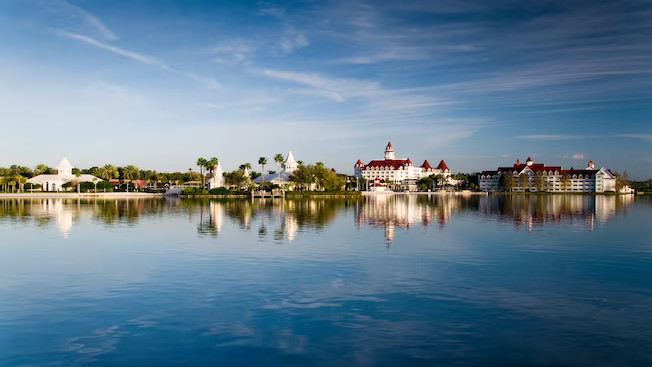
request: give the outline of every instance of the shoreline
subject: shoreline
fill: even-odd
[[[135,192],[131,193],[123,192],[90,193],[50,193],[46,192],[32,193],[0,193],[0,198],[31,198],[38,199],[61,198],[69,198],[73,199],[86,198],[152,198],[163,197],[163,193],[149,193]]]

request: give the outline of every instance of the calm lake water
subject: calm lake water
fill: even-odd
[[[481,197],[397,196],[356,200],[245,200],[199,201],[159,199],[103,200],[0,200],[0,366],[216,365],[371,366],[493,365],[500,366],[652,366],[652,197],[514,195]]]

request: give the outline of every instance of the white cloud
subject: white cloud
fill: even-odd
[[[638,139],[644,140],[652,142],[652,134],[620,134],[617,136],[624,137]]]
[[[112,31],[94,15],[83,9],[66,1],[62,1],[58,3],[58,4],[69,13],[75,17],[80,19],[86,24],[90,26],[96,30],[100,34],[105,38],[109,40],[116,40],[117,37],[113,31]]]
[[[216,55],[214,61],[222,63],[237,63],[245,61],[257,48],[253,43],[239,38],[226,40],[211,49],[210,52]]]
[[[262,73],[268,77],[279,80],[301,84],[314,88],[313,90],[300,90],[306,93],[321,95],[335,100],[341,102],[350,97],[372,96],[381,94],[383,91],[379,83],[359,80],[355,79],[335,78],[327,78],[318,74],[310,73],[299,73],[295,72],[265,69]]]
[[[85,36],[61,30],[56,31],[62,35],[69,38],[83,42],[92,46],[106,50],[113,53],[145,64],[157,66],[167,70],[169,69],[164,63],[157,59],[152,57],[119,48],[96,40],[90,37]]]
[[[517,137],[521,139],[538,140],[570,140],[586,138],[588,136],[580,135],[566,135],[546,134],[537,134],[533,135],[529,135],[519,136]]]
[[[273,16],[279,18],[283,17],[286,13],[284,8],[282,8],[274,6],[268,2],[262,2],[262,1],[258,3],[259,10],[258,8],[258,15],[265,16]]]
[[[579,154],[575,154],[571,157],[574,159],[578,159],[579,160],[584,159],[584,154],[582,153],[577,153]]]
[[[306,36],[304,32],[299,31],[292,27],[288,27],[284,34],[282,35],[278,41],[278,52],[282,54],[288,54],[294,52],[296,49],[305,47],[309,45],[310,43]]]
[[[177,70],[170,67],[159,59],[124,49],[101,42],[89,37],[61,30],[57,30],[57,33],[74,40],[80,41],[90,45],[139,62],[145,64],[157,67],[166,71],[180,75],[200,83],[210,89],[218,89],[222,86],[213,78],[204,76],[191,72]]]

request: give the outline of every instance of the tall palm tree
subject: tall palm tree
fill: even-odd
[[[202,188],[204,185],[204,179],[203,170],[205,166],[206,168],[208,161],[204,158],[198,158],[197,162],[196,163],[198,167],[199,165],[200,171],[201,180],[202,184]]]
[[[16,181],[19,186],[19,192],[23,192],[24,190],[24,185],[27,181],[27,178],[21,175],[16,175],[15,178]]]
[[[104,176],[101,176],[101,178],[108,180],[119,177],[119,172],[118,168],[112,165],[108,164],[102,168],[102,172]]]
[[[216,169],[219,162],[218,158],[216,157],[212,157],[211,159],[207,161],[207,168],[210,170],[211,176],[212,177],[215,170]]]
[[[123,180],[128,180],[132,181],[139,178],[140,171],[136,166],[130,165],[123,168]],[[128,183],[127,185],[127,193],[128,191]]]
[[[80,194],[80,186],[81,182],[80,180],[81,172],[78,171],[74,174],[76,178],[73,180],[73,184],[77,186],[77,193]]]
[[[258,165],[259,163],[262,167],[262,171],[261,169],[262,175],[262,182],[265,182],[265,174],[264,165],[268,163],[266,157],[260,157],[258,161]]]
[[[274,160],[277,164],[278,168],[278,176],[280,182],[281,164],[284,162],[284,158],[282,154],[279,153],[274,156]]]

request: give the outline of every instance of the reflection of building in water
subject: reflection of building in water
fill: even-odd
[[[616,215],[621,210],[632,204],[632,196],[600,195],[547,195],[543,196],[521,195],[498,195],[496,196],[489,196],[479,202],[478,210],[488,215],[497,215],[502,219],[511,219],[517,229],[523,226],[530,231],[537,226],[558,223],[568,223],[593,230],[596,223],[603,224],[610,218]]]
[[[290,243],[294,240],[298,231],[298,223],[296,218],[292,215],[288,213],[285,217],[284,220],[284,228],[286,235],[287,233],[287,238]]]
[[[218,235],[221,231],[223,226],[224,220],[224,214],[225,212],[223,203],[219,202],[210,201],[208,204],[208,215],[207,219],[204,215],[204,208],[200,208],[202,216],[200,220],[199,229],[200,232],[213,234],[214,235]]]
[[[209,205],[210,218],[210,222],[211,226],[215,229],[215,232],[219,234],[222,228],[224,221],[224,211],[223,204],[218,202],[210,202]]]
[[[366,222],[372,226],[384,227],[385,231],[385,237],[388,247],[392,244],[396,227],[408,229],[414,225],[420,223],[424,226],[427,226],[434,220],[438,221],[442,227],[448,221],[453,210],[457,205],[459,201],[455,199],[443,199],[436,195],[429,196],[407,195],[396,195],[386,196],[370,196],[364,205],[358,207],[357,218],[359,226],[362,222]]]
[[[55,218],[55,223],[60,233],[62,234],[64,238],[67,238],[73,224],[73,219],[79,215],[78,208],[74,208],[69,206],[65,206],[62,199],[43,199],[40,205],[33,207],[32,214],[36,216],[43,216]]]

